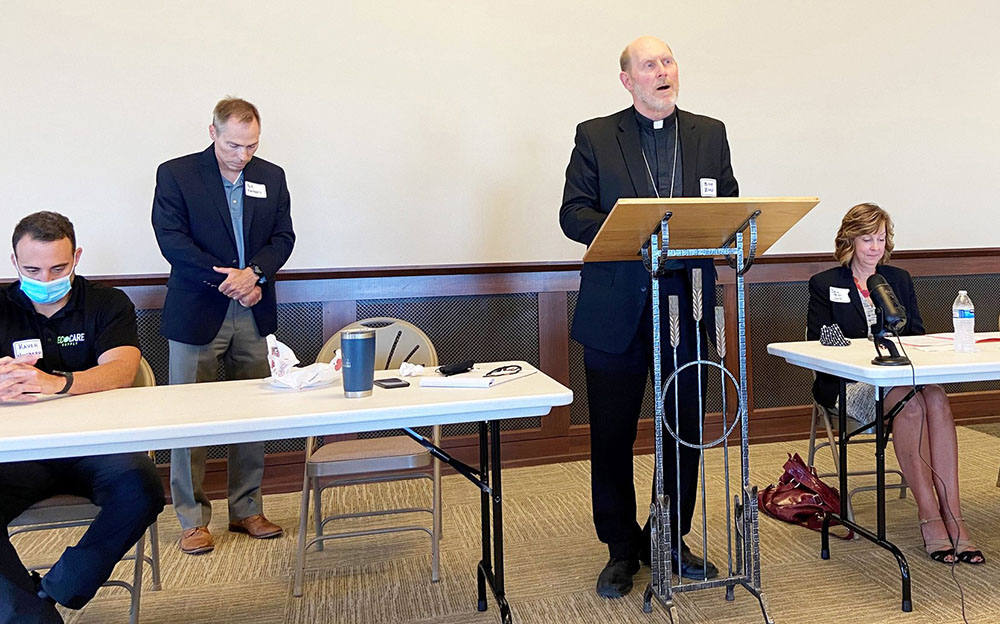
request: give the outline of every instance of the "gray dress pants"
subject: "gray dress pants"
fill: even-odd
[[[236,301],[231,301],[226,317],[218,333],[212,341],[204,345],[193,345],[169,340],[169,384],[217,381],[220,357],[228,380],[263,378],[269,375],[266,341],[258,332],[251,310],[243,307]],[[181,526],[184,530],[209,524],[212,510],[210,501],[203,489],[206,457],[206,447],[173,449],[171,455],[170,485],[173,503]],[[229,520],[234,521],[264,512],[260,490],[264,467],[264,441],[228,445],[228,504]]]

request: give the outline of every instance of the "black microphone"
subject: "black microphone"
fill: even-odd
[[[907,321],[907,315],[905,307],[901,305],[891,287],[882,276],[876,273],[869,277],[866,284],[871,298],[875,306],[882,311],[884,325],[888,329],[897,334],[902,330]]]

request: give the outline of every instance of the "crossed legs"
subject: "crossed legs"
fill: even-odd
[[[917,504],[924,540],[929,543],[933,540],[950,540],[954,545],[960,541],[966,546],[957,550],[960,556],[964,551],[974,550],[962,517],[959,492],[957,435],[948,397],[940,385],[928,385],[915,395],[894,419],[893,438],[895,453]],[[886,398],[886,405],[894,405],[910,390],[907,386],[891,389]],[[970,563],[982,563],[985,559],[973,557]],[[944,560],[949,564],[952,558]]]

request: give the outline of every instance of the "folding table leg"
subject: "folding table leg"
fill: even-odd
[[[481,496],[482,558],[477,569],[478,602],[477,607],[478,611],[487,611],[487,597],[486,592],[487,574],[492,572],[490,544],[490,504],[489,493],[482,488]],[[489,484],[489,470],[487,436],[487,422],[479,422],[480,477],[483,482]]]

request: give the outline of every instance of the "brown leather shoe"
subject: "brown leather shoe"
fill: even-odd
[[[205,526],[199,526],[184,531],[180,540],[179,547],[182,552],[193,555],[208,553],[214,549],[213,539],[207,527]]]
[[[237,521],[230,521],[229,527],[229,531],[248,534],[251,538],[260,539],[275,538],[283,535],[283,530],[280,526],[269,521],[261,514],[256,514]]]

